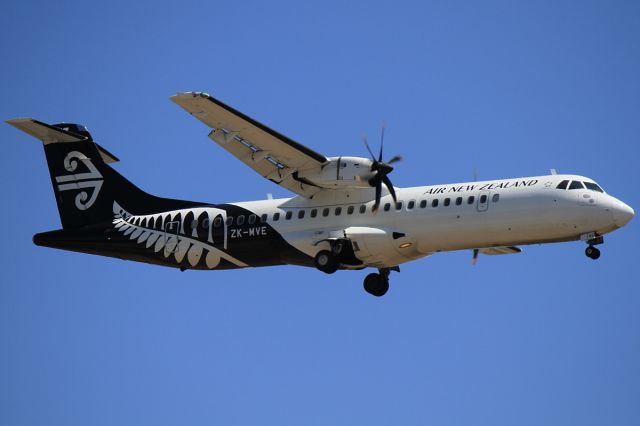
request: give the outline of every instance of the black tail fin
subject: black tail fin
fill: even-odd
[[[160,198],[150,195],[136,187],[107,164],[118,161],[114,156],[94,142],[84,126],[69,124],[50,125],[31,119],[14,119],[8,123],[42,140],[62,225],[64,229],[75,228],[113,221],[115,201],[134,214],[147,214],[154,212],[190,207],[199,203]]]

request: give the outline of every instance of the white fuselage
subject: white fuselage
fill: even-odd
[[[590,232],[602,235],[625,225],[633,215],[633,209],[606,193],[587,189],[556,189],[558,183],[564,180],[594,182],[586,177],[571,175],[549,175],[481,182],[472,182],[396,189],[399,205],[394,205],[390,195],[383,195],[378,213],[372,214],[373,201],[358,202],[358,198],[372,200],[372,195],[355,191],[333,200],[311,200],[300,197],[237,203],[233,204],[247,209],[262,217],[293,246],[311,256],[328,246],[327,238],[349,237],[353,241],[362,241],[357,248],[356,254],[367,266],[390,267],[442,251],[497,247],[578,240]],[[226,231],[232,233],[233,225]]]

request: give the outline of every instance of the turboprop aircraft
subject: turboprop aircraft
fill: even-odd
[[[635,213],[628,205],[608,194],[592,179],[576,175],[551,175],[405,188],[394,187],[389,177],[399,156],[384,162],[382,137],[377,157],[364,139],[371,158],[341,156],[329,158],[285,136],[202,92],[178,93],[170,99],[209,127],[209,138],[265,178],[296,194],[290,198],[216,204],[161,198],[145,193],[109,166],[119,159],[95,142],[84,125],[66,123],[50,125],[31,118],[12,119],[6,122],[42,141],[63,229],[35,234],[33,240],[36,245],[162,265],[182,269],[213,270],[289,264],[314,267],[328,275],[340,270],[378,269],[364,278],[364,290],[377,297],[388,292],[390,271],[398,271],[401,264],[441,252],[471,249],[474,264],[479,254],[494,255],[520,253],[522,245],[585,240],[587,256],[596,260],[601,254],[595,246],[604,243],[603,235],[626,225]]]

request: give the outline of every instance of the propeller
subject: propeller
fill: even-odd
[[[370,185],[375,188],[375,202],[372,211],[375,215],[378,210],[380,202],[382,189],[382,183],[386,186],[392,196],[394,203],[397,203],[397,199],[394,187],[388,176],[394,169],[391,164],[402,160],[402,157],[397,155],[386,162],[382,161],[383,155],[383,145],[385,128],[383,124],[381,131],[380,149],[377,160],[367,141],[366,137],[363,133],[363,141],[366,148],[371,155],[372,163],[370,169],[373,175],[369,180]]]

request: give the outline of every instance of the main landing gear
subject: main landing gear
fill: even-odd
[[[314,261],[316,268],[325,273],[330,274],[336,272],[339,267],[339,260],[337,256],[331,251],[325,250],[320,250],[316,255]]]
[[[599,249],[593,246],[603,244],[604,240],[603,236],[595,234],[590,234],[586,240],[587,244],[589,244],[585,251],[585,255],[591,259],[595,260],[599,258],[601,254]]]
[[[399,272],[400,270],[398,266],[391,268],[383,268],[379,269],[379,273],[372,273],[367,275],[364,280],[363,285],[366,292],[376,297],[380,297],[386,294],[389,288],[389,275],[392,270]]]

